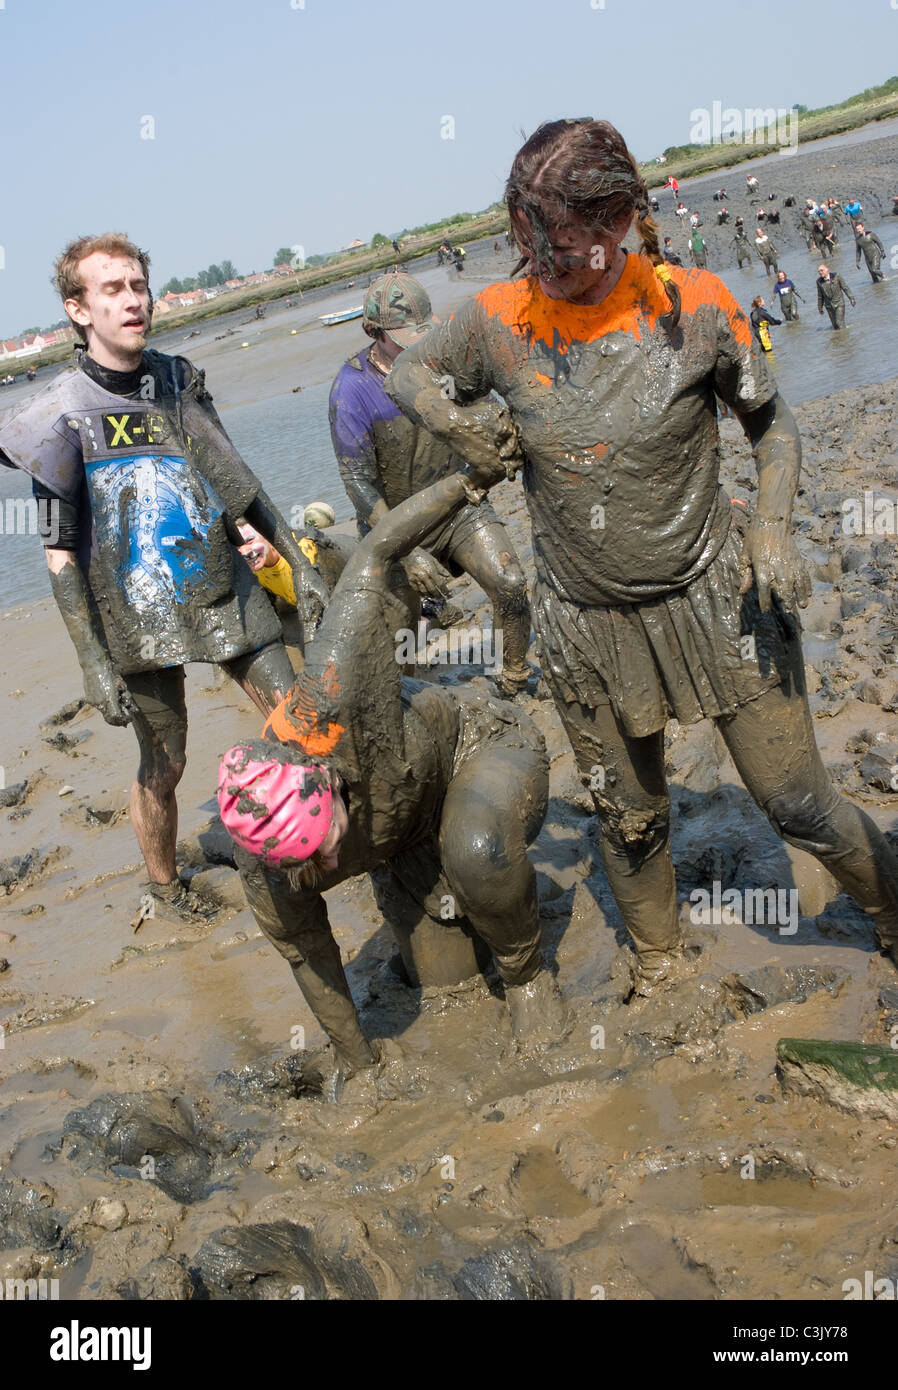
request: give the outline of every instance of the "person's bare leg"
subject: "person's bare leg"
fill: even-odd
[[[140,762],[130,797],[130,816],[151,884],[170,884],[177,876],[175,855],[178,824],[176,789],[183,774],[186,760],[186,712],[183,696],[183,668],[172,669],[129,678],[132,695],[137,696],[137,711],[132,720],[140,751]]]

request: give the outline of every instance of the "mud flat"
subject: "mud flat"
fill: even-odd
[[[895,234],[890,240],[898,242],[898,217],[892,217],[892,195],[898,192],[898,125],[889,122],[893,133],[876,138],[872,129],[850,133],[839,139],[799,144],[796,151],[765,157],[680,181],[679,199],[704,219],[700,231],[708,246],[708,269],[714,272],[737,266],[732,245],[736,217],[742,215],[750,242],[755,237],[757,206],[778,207],[781,217],[779,226],[764,226],[774,244],[781,252],[806,249],[798,230],[798,215],[808,198],[821,199],[832,195],[842,207],[852,197],[857,197],[864,209],[864,223],[877,230],[888,249],[889,228],[894,224]],[[661,209],[659,217],[663,236],[670,236],[685,265],[690,264],[687,248],[689,227],[684,228],[674,211],[677,201],[669,190],[654,190]],[[729,194],[724,203],[730,214],[730,221],[720,228],[715,224],[719,205],[712,196],[721,186]],[[853,263],[853,233],[847,221],[835,228]],[[749,173],[757,177],[760,186],[751,203],[745,184]],[[795,206],[786,208],[783,201],[790,195],[796,199]]]
[[[218,756],[259,721],[243,697],[199,667],[189,671],[190,759],[180,794],[182,869],[220,897],[217,923],[188,930],[153,919],[130,928],[143,889],[126,797],[136,753],[132,738],[80,704],[79,668],[52,604],[42,602],[0,614],[4,658],[0,892],[0,1277],[58,1277],[63,1298],[262,1299],[572,1299],[803,1298],[842,1300],[844,1280],[898,1276],[894,1167],[898,1134],[888,1105],[844,1107],[844,1086],[828,1094],[824,1067],[805,1091],[782,1075],[802,1049],[776,1054],[780,1039],[838,1040],[889,1047],[898,1030],[898,972],[874,947],[872,925],[814,864],[783,847],[744,791],[710,724],[668,729],[678,887],[693,950],[691,974],[672,992],[628,1003],[620,924],[596,851],[593,818],[553,707],[535,681],[523,704],[545,733],[552,762],[550,814],[532,853],[539,870],[545,945],[575,1016],[572,1034],[536,1060],[516,1051],[495,982],[425,996],[404,986],[366,878],[334,890],[329,909],[368,1032],[382,1040],[390,1062],[377,1090],[363,1083],[336,1108],[296,1093],[300,1049],[323,1041],[282,960],[257,934],[213,813]],[[814,572],[814,597],[804,616],[808,679],[818,738],[837,783],[892,832],[898,803],[898,679],[895,668],[896,524],[880,506],[872,534],[845,534],[852,501],[892,497],[898,453],[898,380],[801,406],[806,466],[796,511],[799,542]],[[722,887],[798,890],[797,931],[782,935],[776,926],[693,922],[690,893]],[[722,422],[723,474],[733,496],[747,496],[754,469],[736,425]],[[530,534],[520,490],[508,483],[493,495],[523,559],[530,561]],[[485,596],[464,579],[455,593],[472,622],[485,616]],[[477,671],[452,669],[432,678],[486,680]]]

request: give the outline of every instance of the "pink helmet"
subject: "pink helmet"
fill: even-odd
[[[228,750],[221,761],[217,794],[222,821],[232,838],[245,849],[275,864],[285,859],[304,861],[313,855],[326,838],[333,819],[333,792],[326,769],[319,766],[306,766],[284,759],[283,749],[257,741],[235,746]]]

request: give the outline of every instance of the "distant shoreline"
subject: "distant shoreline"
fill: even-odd
[[[508,228],[507,215],[493,207],[462,222],[447,219],[431,233],[405,238],[398,256],[391,246],[373,251],[349,253],[322,266],[302,270],[263,285],[234,290],[203,303],[157,317],[152,328],[158,332],[194,326],[206,319],[261,305],[324,286],[338,286],[343,280],[416,260],[435,251],[444,240],[463,243],[490,236],[504,236]],[[784,153],[781,144],[718,144],[660,165],[646,165],[642,172],[650,191],[662,191],[669,176],[683,181],[718,171],[722,173],[759,158]],[[852,133],[898,116],[898,94],[851,106],[836,107],[820,114],[798,115],[798,148],[806,150],[819,140]],[[36,369],[69,361],[73,346],[67,342],[7,368],[21,375],[32,364]],[[650,183],[657,171],[659,181]]]

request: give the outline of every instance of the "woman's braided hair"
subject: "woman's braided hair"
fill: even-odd
[[[610,123],[586,117],[545,122],[530,136],[515,157],[506,186],[505,200],[513,233],[519,241],[528,240],[532,249],[515,265],[514,275],[531,262],[554,267],[549,228],[567,220],[577,220],[598,233],[609,234],[622,217],[636,212],[636,230],[642,243],[642,251],[653,264],[670,301],[669,327],[675,328],[681,313],[681,296],[659,249],[659,228],[650,213],[647,187],[620,133]],[[526,217],[530,234],[527,238],[520,219]]]

